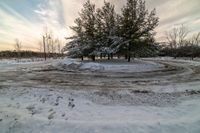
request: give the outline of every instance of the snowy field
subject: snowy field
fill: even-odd
[[[24,61],[6,60],[0,61],[0,133],[53,133],[57,132],[62,133],[152,133],[200,133],[200,60],[193,61],[185,59],[161,58],[136,59],[130,63],[122,60],[106,60],[93,62],[70,59],[65,59],[61,60],[50,60],[46,61],[40,60],[29,61],[25,60]]]

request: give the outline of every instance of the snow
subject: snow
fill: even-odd
[[[156,58],[148,58],[149,61],[150,59],[155,61],[155,60],[159,61],[157,60],[163,61],[167,61],[172,62],[172,61],[176,62],[180,62],[184,64],[182,65],[186,64],[190,64],[192,66],[199,66],[200,64],[200,58],[194,58],[194,60],[192,60],[189,58],[179,58],[181,57],[174,59],[176,58],[170,57],[160,57]]]
[[[58,65],[58,67],[62,67],[65,69],[69,68],[73,68],[81,70],[95,71],[104,72],[142,72],[153,71],[161,69],[164,67],[163,65],[149,61],[143,61],[138,59],[133,61],[135,62],[129,63],[122,61],[118,60],[106,61],[108,60],[92,62],[88,61],[82,61],[75,59],[66,58],[65,60],[60,62]]]
[[[12,89],[0,91],[5,94],[0,98],[1,111],[0,116],[3,122],[0,122],[1,132],[6,133],[8,132],[13,133],[32,132],[53,133],[59,130],[60,133],[71,132],[91,133],[96,132],[102,132],[106,133],[113,132],[118,133],[131,132],[138,133],[142,132],[149,133],[149,132],[156,133],[178,132],[185,133],[189,132],[198,133],[200,129],[199,127],[200,121],[199,110],[200,112],[200,100],[198,99],[189,100],[180,104],[177,106],[169,106],[164,108],[151,106],[142,106],[104,105],[96,104],[85,98],[86,92],[64,91],[66,90],[51,91],[47,89],[38,89],[36,88],[32,89],[28,88],[14,89]],[[75,108],[69,107],[69,98],[74,99],[73,104],[75,104]],[[60,103],[57,106],[56,102]]]
[[[190,61],[181,59],[159,58],[137,59],[129,63],[120,60],[104,61],[106,60],[93,62],[66,58],[63,60],[54,60],[22,63],[16,64],[8,60],[0,66],[1,69],[0,74],[0,133],[53,133],[57,132],[62,133],[133,133],[167,133],[171,132],[180,133],[200,133],[200,96],[200,89],[199,74],[198,70],[200,65],[198,60]],[[178,67],[175,70],[169,67]],[[74,70],[72,71],[62,71],[64,70]],[[46,80],[43,79],[45,76]]]
[[[32,62],[40,62],[44,60],[45,59],[39,58],[34,58],[30,59],[28,58],[25,58],[21,59],[4,59],[0,60],[0,65],[11,64],[26,64],[24,63],[30,64]]]
[[[86,70],[95,71],[100,70],[101,71],[105,69],[105,67],[104,66],[99,64],[100,63],[83,63],[81,67],[79,68],[82,70]]]

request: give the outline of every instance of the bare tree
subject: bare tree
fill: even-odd
[[[40,41],[38,44],[38,48],[39,52],[42,52],[43,50],[43,43]]]
[[[15,39],[15,43],[14,47],[16,52],[17,52],[18,56],[18,58],[20,58],[20,54],[22,47],[22,43],[18,40],[20,39]]]
[[[179,26],[178,32],[178,36],[179,42],[178,41],[179,46],[183,46],[189,33],[189,32],[188,28],[183,25],[182,24],[180,28]]]
[[[166,32],[166,37],[171,48],[176,48],[177,46],[177,41],[178,33],[178,29],[176,28],[174,28],[170,31]]]
[[[55,46],[56,44],[55,48],[56,46],[56,52],[60,54],[61,52],[61,41],[58,39],[55,40]]]
[[[190,39],[189,43],[190,41],[190,44],[194,46],[194,45],[198,46],[196,45],[200,45],[200,31],[198,34],[192,35],[194,36]]]
[[[56,52],[56,49],[55,42],[52,37],[51,42],[51,52],[54,53]]]
[[[186,39],[189,33],[189,32],[188,28],[183,25],[179,26],[181,27],[176,27],[171,30],[167,32],[166,33],[166,37],[171,48],[175,48],[183,46],[186,42]]]
[[[59,40],[57,40],[57,48],[59,55],[61,52],[61,44]]]
[[[50,47],[51,37],[51,33],[49,33],[48,27],[45,27],[44,30],[43,41],[44,55],[45,60],[46,60],[47,54],[48,53],[50,53]]]

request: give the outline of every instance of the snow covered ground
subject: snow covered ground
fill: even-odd
[[[87,61],[81,62],[77,60],[68,59],[60,60],[54,60],[24,63],[0,63],[0,133],[53,133],[57,132],[62,133],[134,133],[167,133],[171,132],[176,133],[199,133],[200,131],[200,76],[200,65],[198,61],[179,60],[175,60],[171,58],[153,58],[149,59],[136,60],[131,63],[127,63],[121,60],[103,61],[91,62]]]
[[[93,71],[106,72],[144,72],[157,70],[163,68],[164,66],[160,64],[154,62],[148,61],[135,60],[131,63],[128,63],[124,60],[114,59],[116,60],[97,60],[96,62],[92,62],[84,61],[83,62],[75,59],[68,59],[66,58],[65,60],[61,61],[59,65],[57,65],[64,68],[65,69],[69,68],[68,69],[83,70]]]

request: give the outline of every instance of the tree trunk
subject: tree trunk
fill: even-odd
[[[128,62],[132,61],[131,60],[131,45],[129,41],[128,52]]]
[[[100,59],[102,59],[102,52],[100,55]]]
[[[43,35],[43,42],[44,52],[44,56],[45,62],[47,57],[46,52],[46,48],[45,37]]]
[[[131,57],[129,53],[128,60],[129,63],[131,61]]]
[[[117,56],[119,60],[120,58],[119,54],[118,56]]]
[[[83,55],[81,58],[82,62],[84,59]]]
[[[110,60],[110,54],[108,54],[108,60]]]
[[[95,56],[92,56],[92,61],[95,61]]]
[[[111,53],[111,59],[113,59],[113,53]]]
[[[126,53],[125,58],[126,61],[128,59],[128,55]]]
[[[194,60],[194,56],[192,55],[191,59]]]

